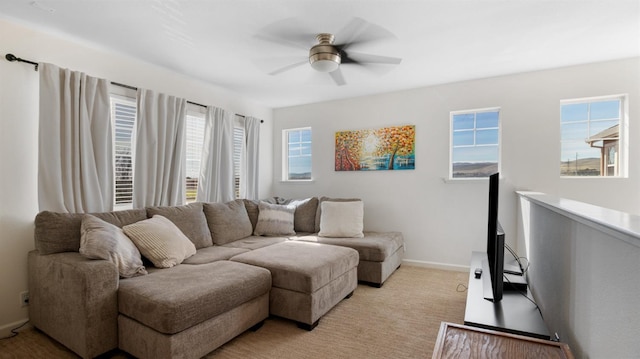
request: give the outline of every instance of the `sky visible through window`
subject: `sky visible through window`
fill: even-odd
[[[452,178],[477,177],[486,177],[495,172],[497,172],[499,156],[499,110],[490,110],[488,111],[474,111],[452,114],[452,159],[451,163],[452,167]]]
[[[301,129],[297,130],[287,130],[287,159],[288,164],[287,179],[292,180],[311,179],[311,129]]]
[[[618,99],[593,102],[571,103],[561,105],[561,162],[565,162],[576,161],[593,158],[600,158],[601,154],[600,149],[591,147],[586,140],[620,123],[620,113],[621,101]]]

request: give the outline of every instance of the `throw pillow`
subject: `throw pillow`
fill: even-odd
[[[168,268],[179,264],[183,261],[196,253],[196,249],[193,243],[168,219],[160,215],[154,215],[152,218],[122,227],[124,232],[134,243],[143,255],[153,263],[155,267],[162,268]]]
[[[322,209],[320,223],[320,230],[318,235],[322,237],[349,237],[360,238],[364,237],[363,232],[363,201],[339,202],[326,201],[321,203]]]
[[[226,244],[249,236],[253,233],[253,228],[243,200],[240,199],[224,203],[204,203],[204,212],[210,229],[213,242],[218,245]]]
[[[152,217],[157,214],[162,216],[172,221],[194,244],[197,250],[198,249],[213,245],[210,231],[203,210],[203,203],[196,202],[187,205],[177,206],[147,207],[148,216]]]
[[[295,235],[294,226],[294,218],[295,206],[289,205],[283,205],[271,204],[261,201],[258,206],[259,210],[258,220],[254,231],[254,235],[275,236]]]
[[[92,259],[103,259],[111,262],[117,267],[120,277],[126,278],[148,274],[143,264],[140,253],[132,241],[124,234],[122,229],[112,224],[106,222],[92,215],[83,215],[81,226],[81,239],[79,251],[83,256]]]
[[[315,220],[315,228],[314,232],[319,232],[320,228],[320,225],[322,208],[321,204],[324,202],[328,201],[335,202],[346,202],[361,201],[361,199],[357,198],[331,198],[323,196],[324,197],[320,197],[318,206],[317,207],[316,215]]]
[[[298,200],[293,200],[288,203],[295,206],[294,221],[294,230],[297,232],[305,232],[312,233],[316,232],[315,228],[316,214],[319,201],[317,197],[306,198],[308,199]]]

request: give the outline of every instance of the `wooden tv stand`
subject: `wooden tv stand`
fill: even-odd
[[[482,261],[486,259],[486,253],[480,252],[472,252],[464,322],[465,325],[543,339],[550,339],[550,335],[541,314],[534,303],[526,297],[533,298],[527,288],[526,293],[515,291],[504,291],[502,300],[496,304],[484,298],[483,277],[489,275],[489,271],[484,269],[480,279],[475,278],[474,272],[476,268],[482,268]]]

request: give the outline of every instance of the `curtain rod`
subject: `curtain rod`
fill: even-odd
[[[21,62],[30,64],[35,66],[35,71],[39,71],[38,70],[39,63],[17,57],[12,54],[6,54],[5,59],[11,62]],[[136,91],[137,91],[137,87],[132,86],[115,82],[111,82],[111,84],[117,86],[130,89]],[[187,101],[187,103],[198,106],[206,108],[208,106],[191,101]],[[246,116],[239,114],[235,114],[240,117],[246,118]],[[264,123],[264,120],[260,120],[260,123]]]
[[[5,59],[11,62],[16,62],[14,61],[20,62],[27,63],[35,66],[35,71],[38,71],[38,63],[20,58],[19,58],[12,54],[6,54]]]

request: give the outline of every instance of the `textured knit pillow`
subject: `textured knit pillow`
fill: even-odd
[[[91,259],[100,259],[107,260],[113,263],[118,269],[120,277],[126,278],[141,275],[148,274],[142,262],[140,253],[132,241],[124,234],[122,229],[112,224],[106,222],[94,216],[88,214],[83,216],[81,227],[81,240],[79,252],[84,256]]]
[[[155,267],[162,268],[168,268],[179,264],[185,259],[196,253],[196,249],[194,245],[171,221],[164,217],[159,215],[154,215],[152,218],[122,227],[124,232],[134,243],[143,255],[153,263]]]
[[[360,238],[364,237],[363,232],[363,201],[339,202],[326,201],[321,203],[322,208],[321,215],[319,236],[324,237],[349,237]]]
[[[266,203],[261,201],[258,206],[259,210],[258,220],[254,231],[254,235],[275,236],[295,235],[294,226],[294,218],[295,206],[287,205],[279,205]]]

